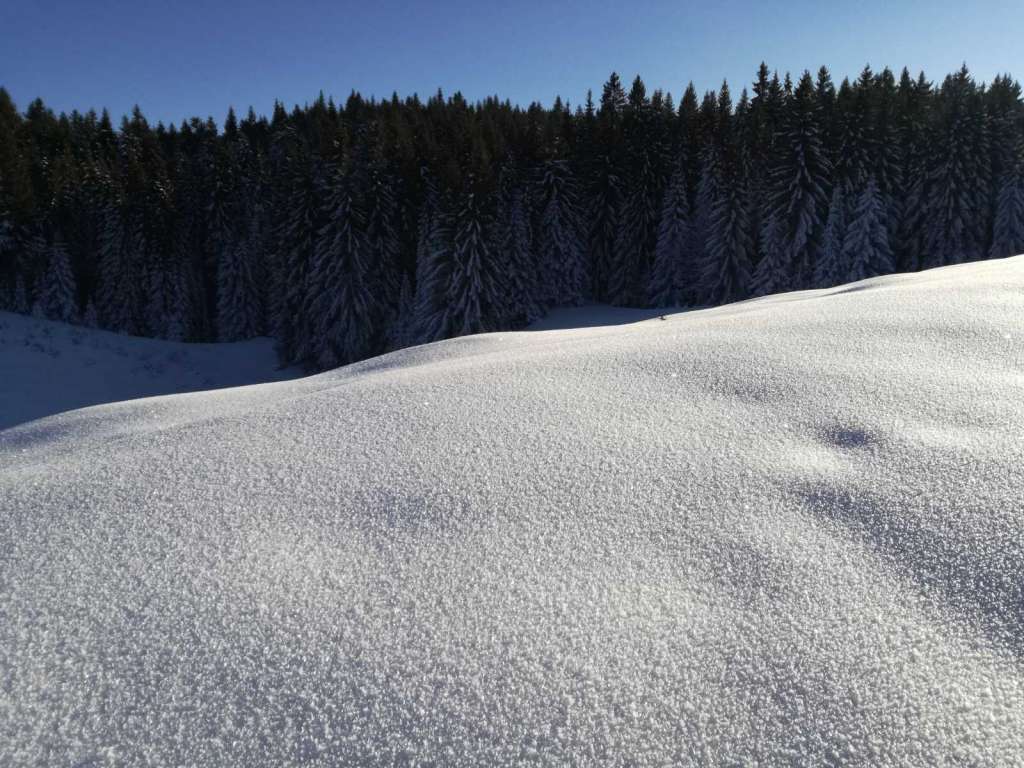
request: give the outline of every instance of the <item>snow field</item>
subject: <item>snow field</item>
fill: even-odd
[[[297,381],[111,404],[0,430],[0,764],[152,765],[616,765],[715,764],[1012,765],[1024,756],[1024,343],[1024,256],[780,296],[619,326],[473,336],[405,350]]]

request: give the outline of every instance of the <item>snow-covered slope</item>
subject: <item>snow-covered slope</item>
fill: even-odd
[[[277,370],[272,340],[260,339],[232,344],[186,344],[132,337],[0,311],[0,430],[48,415],[96,404],[151,396],[282,380],[299,376],[297,370]]]
[[[303,380],[129,402],[68,413],[0,433],[0,765],[769,764],[1012,765],[1024,756],[1024,256],[787,295],[616,327],[485,335],[410,349]]]

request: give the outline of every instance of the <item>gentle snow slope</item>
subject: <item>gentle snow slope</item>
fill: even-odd
[[[799,293],[609,328],[485,335],[415,348],[298,381],[138,401],[78,411],[0,433],[0,765],[246,765],[763,764],[1011,765],[1024,758],[1024,267],[1024,257],[873,280],[838,289]]]
[[[0,311],[0,429],[72,409],[119,400],[288,379],[300,375],[298,370],[278,370],[271,339],[260,339],[232,344],[186,344],[127,336]]]

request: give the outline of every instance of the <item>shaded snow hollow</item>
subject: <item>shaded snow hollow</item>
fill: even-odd
[[[414,348],[302,380],[100,406],[0,432],[0,765],[159,765],[855,764],[1010,765],[1024,756],[1024,256],[787,295],[614,327],[476,336]]]
[[[289,379],[301,374],[297,369],[278,369],[272,340],[264,338],[229,344],[189,344],[134,337],[0,311],[0,430],[64,411],[113,401]]]

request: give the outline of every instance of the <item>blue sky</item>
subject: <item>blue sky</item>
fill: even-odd
[[[1024,79],[1024,48],[1019,39],[1024,23],[1024,2],[1013,0],[842,3],[735,0],[628,2],[603,0],[475,2],[323,2],[148,0],[0,0],[0,81],[21,108],[38,95],[57,111],[108,107],[116,118],[138,103],[151,120],[176,121],[191,115],[223,117],[228,105],[268,113],[276,97],[289,105],[311,101],[320,90],[343,101],[351,89],[382,96],[461,90],[471,101],[494,93],[518,103],[550,102],[557,93],[577,104],[591,87],[596,93],[613,68],[627,81],[640,72],[648,87],[668,89],[676,97],[691,78],[700,90],[715,87],[726,77],[735,95],[751,80],[761,59],[780,71],[829,66],[836,80],[857,74],[864,65],[921,68],[934,80],[966,61],[977,77],[987,80],[1006,70]]]

